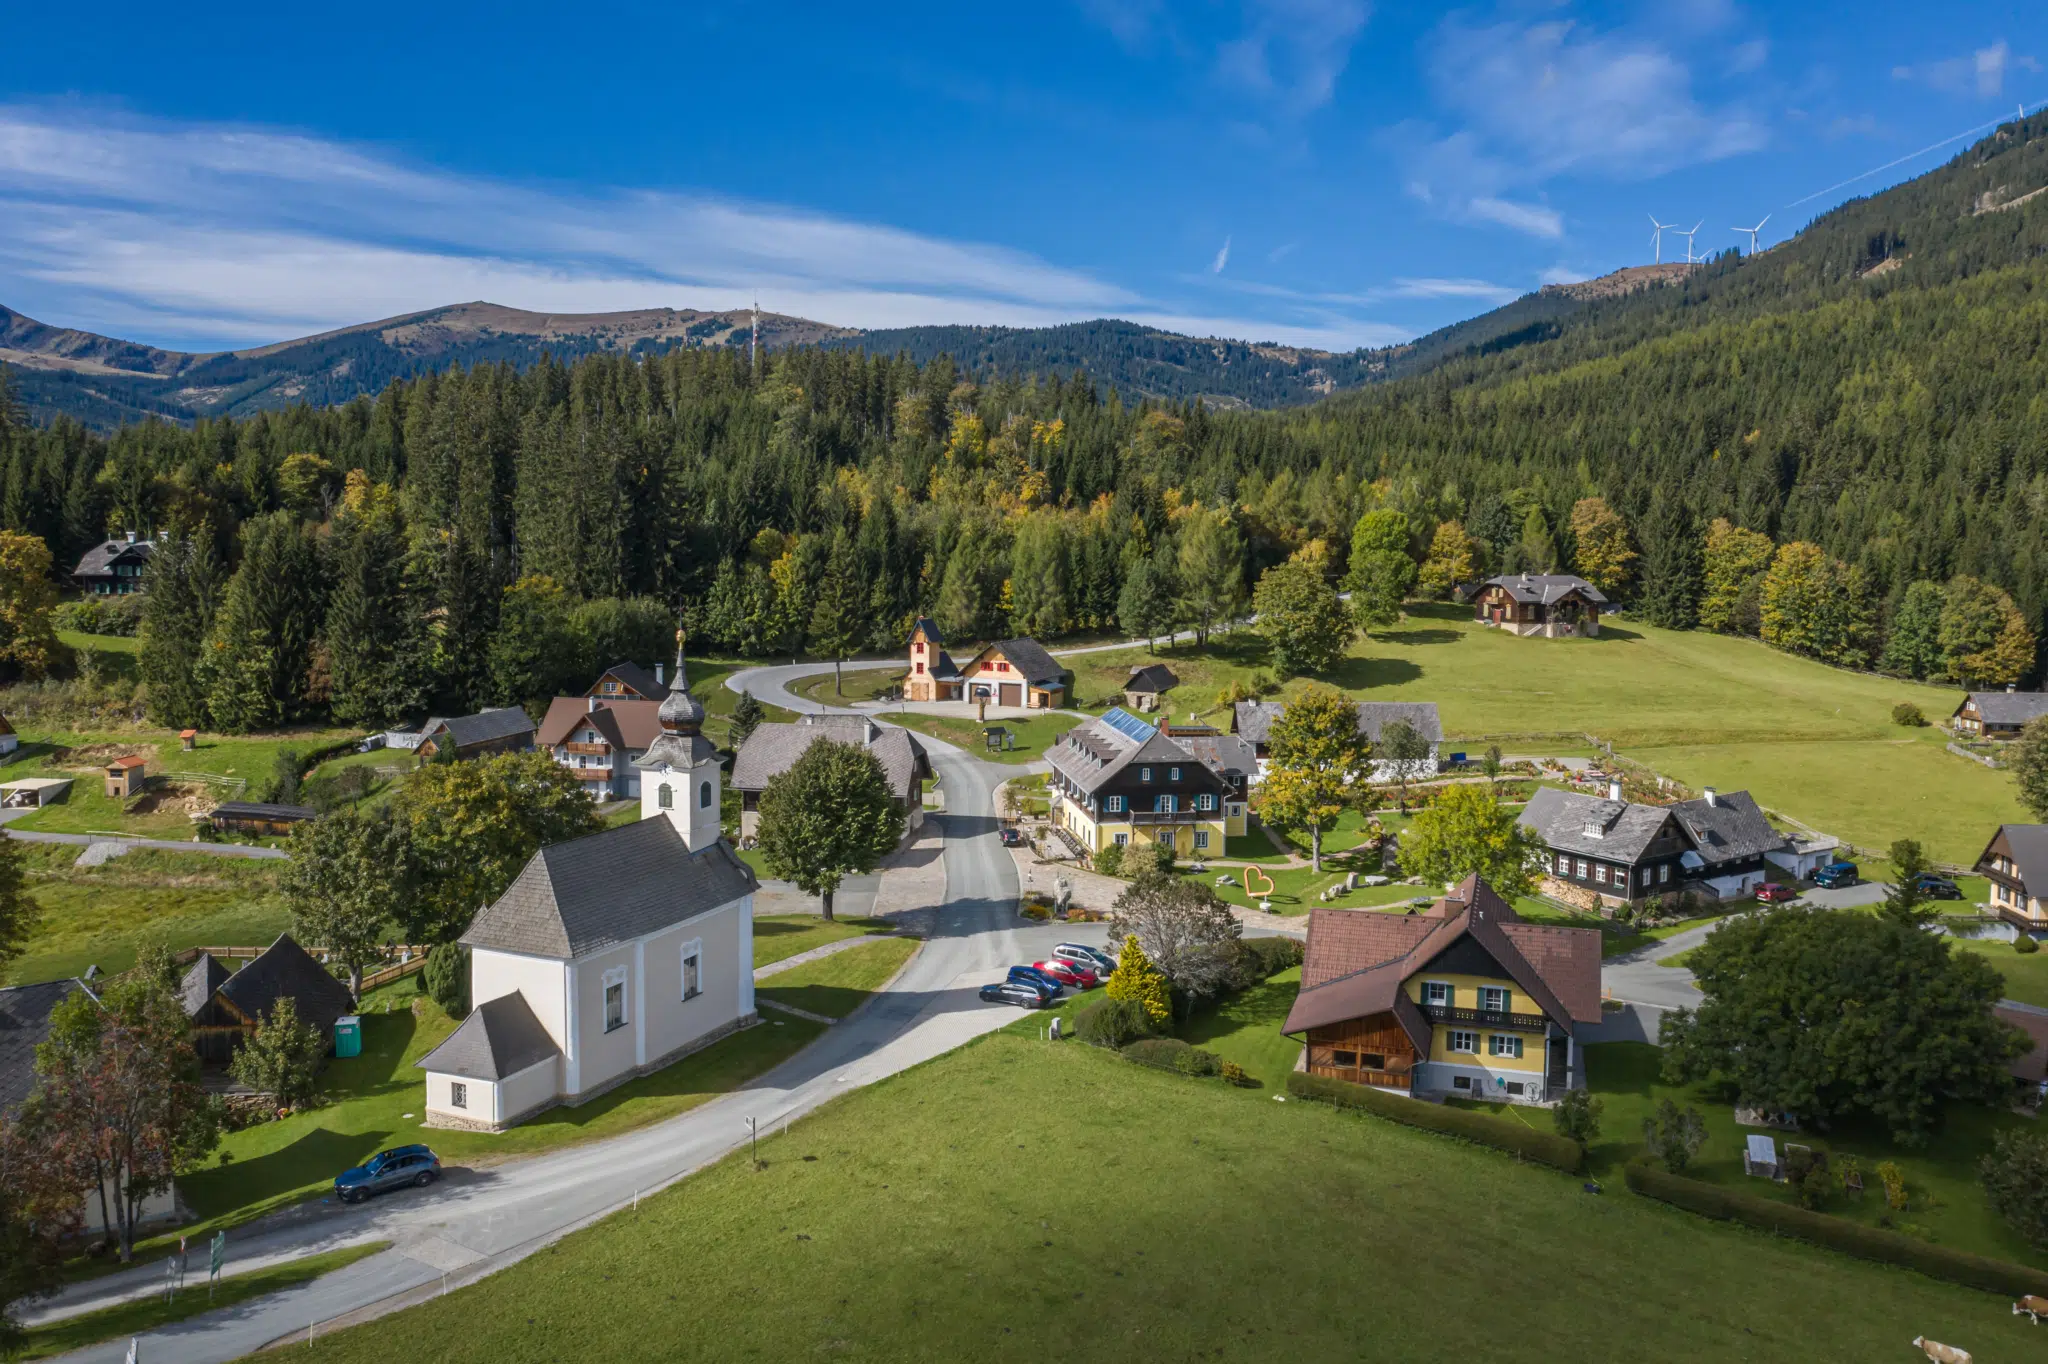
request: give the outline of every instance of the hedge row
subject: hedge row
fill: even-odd
[[[1572,1173],[1581,1171],[1585,1154],[1580,1144],[1560,1135],[1540,1131],[1484,1113],[1420,1101],[1365,1085],[1297,1072],[1289,1076],[1288,1089],[1296,1098],[1325,1101],[1341,1107],[1362,1110],[1398,1123],[1457,1137]]]
[[[1641,1158],[1626,1166],[1625,1179],[1629,1190],[1711,1218],[1736,1221],[1770,1233],[1792,1236],[1860,1258],[1912,1269],[1934,1278],[1985,1291],[2017,1297],[2029,1294],[2048,1296],[2048,1272],[1940,1246],[1908,1236],[1671,1173]]]

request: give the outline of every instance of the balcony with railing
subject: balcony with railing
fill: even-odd
[[[1426,1004],[1421,1007],[1425,1015],[1432,1023],[1481,1027],[1541,1033],[1547,1030],[1548,1021],[1544,1015],[1535,1015],[1489,1010]]]
[[[609,745],[602,743],[568,742],[559,746],[560,751],[574,754],[604,756],[612,751]]]

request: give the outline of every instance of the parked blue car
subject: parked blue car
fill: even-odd
[[[1010,981],[1020,981],[1034,985],[1044,991],[1049,999],[1057,999],[1062,995],[1064,988],[1061,983],[1048,974],[1028,965],[1018,965],[1010,968],[1007,978]]]
[[[373,1194],[407,1185],[424,1187],[434,1182],[440,1174],[440,1160],[428,1146],[415,1144],[388,1149],[377,1154],[361,1165],[342,1172],[334,1181],[335,1194],[344,1203],[356,1203]]]
[[[1859,870],[1856,864],[1848,862],[1836,862],[1821,868],[1814,873],[1813,879],[1816,886],[1826,889],[1834,889],[1855,886],[1859,881]]]

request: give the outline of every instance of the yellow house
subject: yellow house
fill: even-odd
[[[1300,991],[1282,1031],[1304,1036],[1308,1072],[1408,1093],[1544,1104],[1585,1083],[1578,1029],[1600,1021],[1600,934],[1595,930],[1528,924],[1476,874],[1422,913],[1404,916],[1357,910],[1316,910],[1311,915]]]
[[[1109,847],[1169,843],[1182,858],[1222,856],[1227,838],[1246,832],[1246,788],[1255,764],[1249,745],[1210,730],[1186,739],[1163,731],[1119,708],[1068,731],[1047,753],[1052,821],[1077,848],[1091,856]]]

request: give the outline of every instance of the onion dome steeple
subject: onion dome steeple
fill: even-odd
[[[705,715],[705,708],[690,692],[685,670],[684,649],[685,633],[680,627],[676,633],[677,647],[673,678],[669,694],[658,709],[658,719],[664,733],[683,735],[699,734]]]

